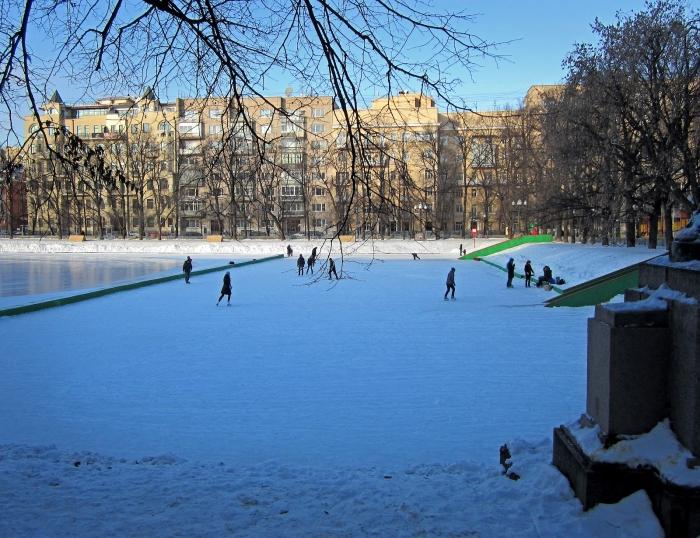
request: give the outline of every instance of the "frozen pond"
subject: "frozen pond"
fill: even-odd
[[[174,256],[144,257],[123,255],[67,254],[62,255],[50,254],[4,255],[0,260],[0,300],[0,304],[13,301],[6,299],[28,296],[35,297],[75,290],[83,290],[136,280],[146,277],[167,274],[181,270],[183,259]],[[195,269],[218,262],[198,260]]]
[[[506,289],[503,273],[484,264],[439,260],[375,262],[371,267],[351,261],[342,265],[343,280],[313,282],[312,275],[297,276],[294,258],[234,269],[232,307],[216,307],[224,271],[194,277],[190,286],[174,281],[35,313],[0,320],[4,351],[0,358],[0,443],[55,444],[67,450],[85,450],[130,457],[171,453],[185,458],[249,463],[267,461],[354,466],[398,466],[467,460],[497,462],[499,445],[514,437],[541,439],[551,436],[552,427],[579,415],[585,405],[585,328],[592,309],[547,309],[541,305],[548,292],[534,288]],[[443,302],[445,276],[453,263],[457,268],[457,302]]]

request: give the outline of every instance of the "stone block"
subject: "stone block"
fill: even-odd
[[[669,368],[669,386],[668,390],[671,422],[674,430],[682,444],[692,451],[696,456],[700,456],[700,306],[676,301],[672,301],[671,306],[671,327],[672,349]]]
[[[594,461],[583,451],[566,427],[562,426],[554,430],[553,441],[553,463],[568,479],[575,494],[582,503],[585,511],[600,503],[614,504],[638,490],[644,490],[649,497],[653,509],[664,531],[666,536],[677,538],[694,538],[700,535],[700,488],[687,487],[671,483],[660,476],[657,469],[646,466],[633,468],[622,464],[603,463]]]
[[[667,274],[666,274],[668,266],[647,263],[645,264],[640,264],[639,269],[639,287],[648,287],[652,289],[657,289],[659,286],[667,281]]]
[[[628,322],[628,318],[611,316],[606,314],[603,321],[596,318],[588,320],[587,413],[599,424],[604,435],[611,438],[626,434],[630,435],[646,433],[667,415],[667,371],[670,336],[668,327],[616,326],[609,320]],[[596,315],[603,310],[596,308]]]
[[[614,327],[668,327],[668,311],[657,309],[651,310],[637,310],[633,308],[625,309],[613,308],[617,305],[599,304],[595,306],[595,319]]]

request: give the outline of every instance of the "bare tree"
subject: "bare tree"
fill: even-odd
[[[367,160],[362,158],[362,141],[368,137],[368,128],[358,111],[365,105],[362,95],[368,90],[382,87],[389,95],[394,89],[410,87],[428,92],[452,108],[464,108],[450,93],[459,81],[443,70],[446,64],[469,71],[476,61],[492,56],[492,46],[467,30],[474,18],[465,13],[436,13],[425,10],[421,2],[388,3],[383,0],[364,0],[338,4],[322,0],[283,1],[273,0],[268,2],[149,0],[127,3],[121,1],[98,3],[87,0],[77,0],[67,3],[54,0],[26,0],[23,4],[9,3],[7,16],[0,18],[0,34],[7,38],[0,56],[0,101],[9,110],[17,99],[18,87],[25,91],[35,117],[40,118],[38,102],[46,93],[43,88],[59,75],[82,80],[94,91],[139,91],[145,84],[155,88],[178,87],[195,95],[222,95],[236,108],[244,109],[244,99],[253,96],[270,105],[281,117],[290,118],[290,112],[268,101],[263,95],[269,80],[282,73],[306,94],[331,94],[337,106],[337,119],[348,135],[349,211],[358,197],[366,198],[356,207],[374,207],[377,190],[368,183]],[[54,54],[40,59],[34,36],[52,40]],[[254,133],[253,144],[262,161],[271,164],[264,139]],[[347,227],[349,216],[346,212],[337,223],[337,232]],[[139,184],[144,173],[128,170]],[[143,189],[138,184],[137,192],[142,199]],[[139,206],[139,219],[144,218]]]

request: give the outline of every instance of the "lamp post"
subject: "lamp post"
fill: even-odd
[[[517,211],[516,215],[518,216],[514,219],[513,234],[521,232],[521,227],[520,223],[521,215],[521,208],[527,206],[527,202],[520,199],[516,201],[511,201],[512,211]]]
[[[419,223],[423,223],[423,211],[427,210],[427,204],[423,202],[420,202],[415,205],[414,206],[414,210],[419,212]],[[425,239],[425,227],[423,224],[423,239]]]

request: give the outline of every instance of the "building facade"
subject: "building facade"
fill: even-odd
[[[95,236],[204,236],[213,234],[234,237],[327,237],[339,233],[367,237],[468,237],[474,229],[480,234],[526,231],[530,224],[527,215],[514,218],[503,186],[513,178],[502,177],[507,166],[506,116],[500,113],[441,113],[429,95],[408,92],[373,100],[369,107],[350,114],[336,107],[331,96],[292,96],[244,99],[238,103],[224,98],[159,100],[149,88],[139,97],[106,97],[90,104],[66,105],[56,91],[44,106],[41,118],[26,117],[24,162],[29,228],[35,233],[84,233]],[[530,202],[531,193],[523,191],[518,199],[524,208]]]

